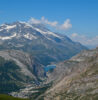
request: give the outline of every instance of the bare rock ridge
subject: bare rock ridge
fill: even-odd
[[[50,73],[48,73],[49,81],[52,77],[53,78],[52,80],[54,81],[52,87],[49,88],[43,95],[39,96],[36,100],[40,100],[40,98],[43,98],[43,100],[88,100],[92,99],[93,100],[97,100],[98,98],[98,48],[97,48],[93,50],[84,51],[68,60],[61,63],[57,64],[57,67]]]
[[[27,85],[28,84],[36,85],[37,80],[39,82],[40,82],[39,79],[42,80],[44,77],[44,70],[43,65],[42,65],[35,61],[36,59],[29,54],[21,51],[15,50],[7,50],[3,51],[0,51],[0,93],[9,93],[13,91],[17,91],[21,89],[21,88],[25,88]]]

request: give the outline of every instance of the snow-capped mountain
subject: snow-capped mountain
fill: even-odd
[[[62,37],[50,31],[44,27],[43,28],[37,25],[30,25],[29,23],[23,22],[15,22],[17,23],[9,24],[5,24],[1,25],[0,29],[0,33],[3,33],[1,34],[0,35],[0,39],[2,40],[6,40],[14,38],[18,38],[23,37],[26,39],[31,40],[39,38],[38,37],[38,36],[42,36],[41,35],[46,38],[50,40],[51,40],[51,36],[50,38],[49,35],[52,36],[60,38],[62,38]]]
[[[31,53],[34,56],[38,57],[40,63],[45,65],[49,64],[53,62],[56,62],[67,59],[84,49],[88,49],[87,48],[83,46],[79,43],[74,42],[71,40],[66,36],[53,32],[48,29],[43,25],[39,24],[32,24],[32,25],[28,23],[24,22],[13,22],[15,23],[7,24],[2,24],[0,27],[0,49],[10,49],[23,50],[23,51]]]

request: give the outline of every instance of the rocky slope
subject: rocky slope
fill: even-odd
[[[97,100],[98,98],[98,48],[97,48],[94,50],[84,51],[77,55],[73,57],[69,60],[64,62],[57,65],[56,69],[50,73],[48,73],[49,81],[51,77],[54,81],[52,87],[49,89],[43,94],[36,99],[37,100],[41,100],[39,99],[46,100]]]
[[[68,38],[68,37],[61,34],[58,34],[54,32],[52,32],[44,26],[39,24],[34,24],[32,25],[28,23],[24,22],[13,22],[15,23],[7,24],[2,24],[0,27],[0,48],[1,50],[8,49],[23,50],[23,51],[31,53],[34,56],[38,58],[39,63],[44,64],[42,65],[47,65],[53,62],[58,62],[63,60],[68,59],[74,55],[78,53],[82,50],[87,48],[78,43],[74,42]]]
[[[28,84],[32,84],[32,86],[35,85],[35,86],[39,84],[36,83],[39,82],[40,84],[40,82],[44,77],[44,69],[42,65],[38,63],[36,58],[32,57],[30,54],[22,52],[23,51],[13,50],[6,50],[4,51],[0,51],[0,93],[9,93],[14,91],[14,92],[26,87]]]

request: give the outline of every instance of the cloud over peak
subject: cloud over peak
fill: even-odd
[[[62,30],[66,30],[72,28],[72,24],[70,23],[70,19],[68,19],[63,22],[65,23],[61,25],[58,27]]]
[[[28,22],[28,23],[33,24],[40,24],[41,22],[41,21],[36,19],[32,17]]]
[[[98,36],[92,37],[88,37],[84,35],[79,35],[78,33],[74,33],[72,34],[71,34],[70,38],[75,41],[78,42],[82,43],[82,44],[87,46],[90,47],[97,47],[98,45]]]
[[[33,18],[31,18],[28,22],[31,24],[43,24],[48,25],[57,29],[62,30],[67,30],[71,28],[72,28],[72,23],[71,25],[70,19],[66,19],[63,24],[59,24],[58,21],[50,21],[43,16],[43,18],[42,16],[40,20]]]
[[[48,19],[45,19],[44,15],[41,19],[41,22],[44,24],[51,25],[49,26],[56,27],[58,23],[57,21],[53,21],[52,23],[52,21],[48,21]]]

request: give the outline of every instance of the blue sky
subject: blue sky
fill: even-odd
[[[47,20],[52,22],[57,21],[61,26],[68,18],[70,21],[70,22],[72,25],[69,30],[56,30],[58,31],[66,34],[67,35],[76,34],[84,36],[84,35],[90,38],[94,38],[94,37],[98,36],[98,0],[0,0],[0,24],[7,22],[13,22],[18,20],[23,21],[27,21],[32,17],[36,19],[40,20],[43,15]],[[75,36],[77,35],[72,35]]]

